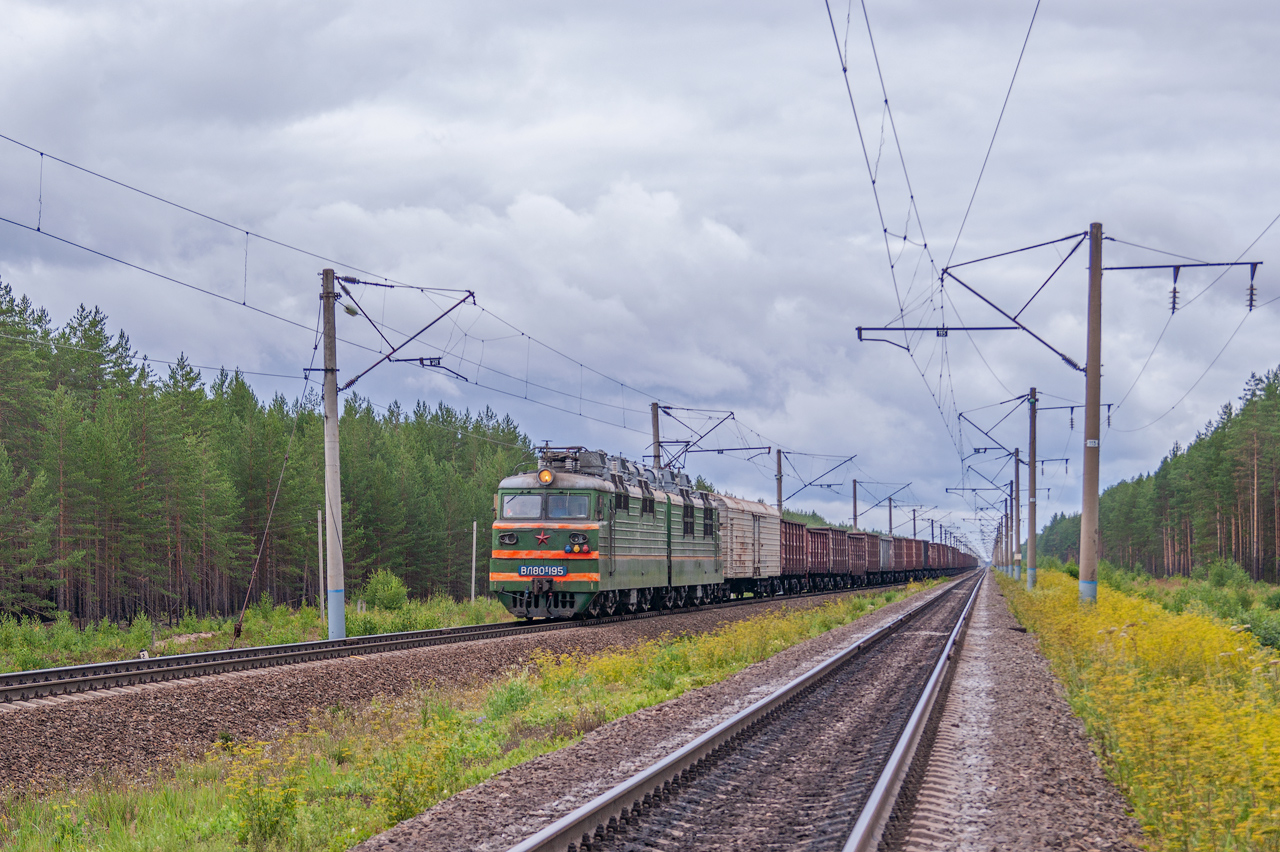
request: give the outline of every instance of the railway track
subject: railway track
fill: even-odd
[[[982,577],[968,579],[894,620],[841,653],[514,847],[511,852],[658,849],[802,849],[864,852],[878,847],[903,790],[914,756],[950,672],[949,661],[973,605]]]
[[[624,621],[770,602],[777,598],[749,598],[705,606],[609,616],[579,621],[486,624],[328,640],[138,659],[0,674],[0,704],[84,692],[329,659],[358,656],[582,627],[606,625]],[[820,591],[790,597],[810,597],[840,593]],[[877,590],[895,586],[873,587]]]

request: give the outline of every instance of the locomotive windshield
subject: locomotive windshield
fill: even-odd
[[[589,517],[590,507],[590,497],[586,495],[564,494],[545,494],[545,512],[543,503],[544,494],[516,494],[503,497],[502,518],[507,519],[585,519]]]
[[[503,500],[503,507],[502,516],[506,519],[539,519],[542,515],[542,494],[518,494],[505,496]]]
[[[584,519],[589,517],[590,503],[590,497],[583,495],[548,494],[547,499],[547,517],[551,519],[572,518],[580,518]]]

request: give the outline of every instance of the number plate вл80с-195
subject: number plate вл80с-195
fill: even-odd
[[[518,575],[522,577],[562,577],[568,575],[568,570],[566,566],[560,565],[520,565],[518,568]]]

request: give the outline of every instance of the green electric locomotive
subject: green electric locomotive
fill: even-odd
[[[720,600],[729,596],[721,569],[717,507],[707,493],[694,490],[686,475],[666,469],[654,470],[580,447],[554,448],[540,448],[540,469],[502,479],[495,500],[490,589],[517,618],[566,618],[686,606]]]

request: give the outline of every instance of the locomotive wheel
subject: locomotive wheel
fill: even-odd
[[[676,596],[675,588],[669,587],[665,587],[660,592],[660,608],[669,610],[675,608]]]
[[[600,617],[603,607],[603,594],[596,594],[588,604],[585,611],[588,616],[592,618]]]
[[[646,588],[638,591],[638,609],[642,612],[646,612],[650,610],[652,606],[653,596],[653,589]]]
[[[611,616],[618,614],[619,610],[619,604],[618,595],[616,591],[611,590],[605,594],[605,600],[603,606],[604,611],[606,615]]]

